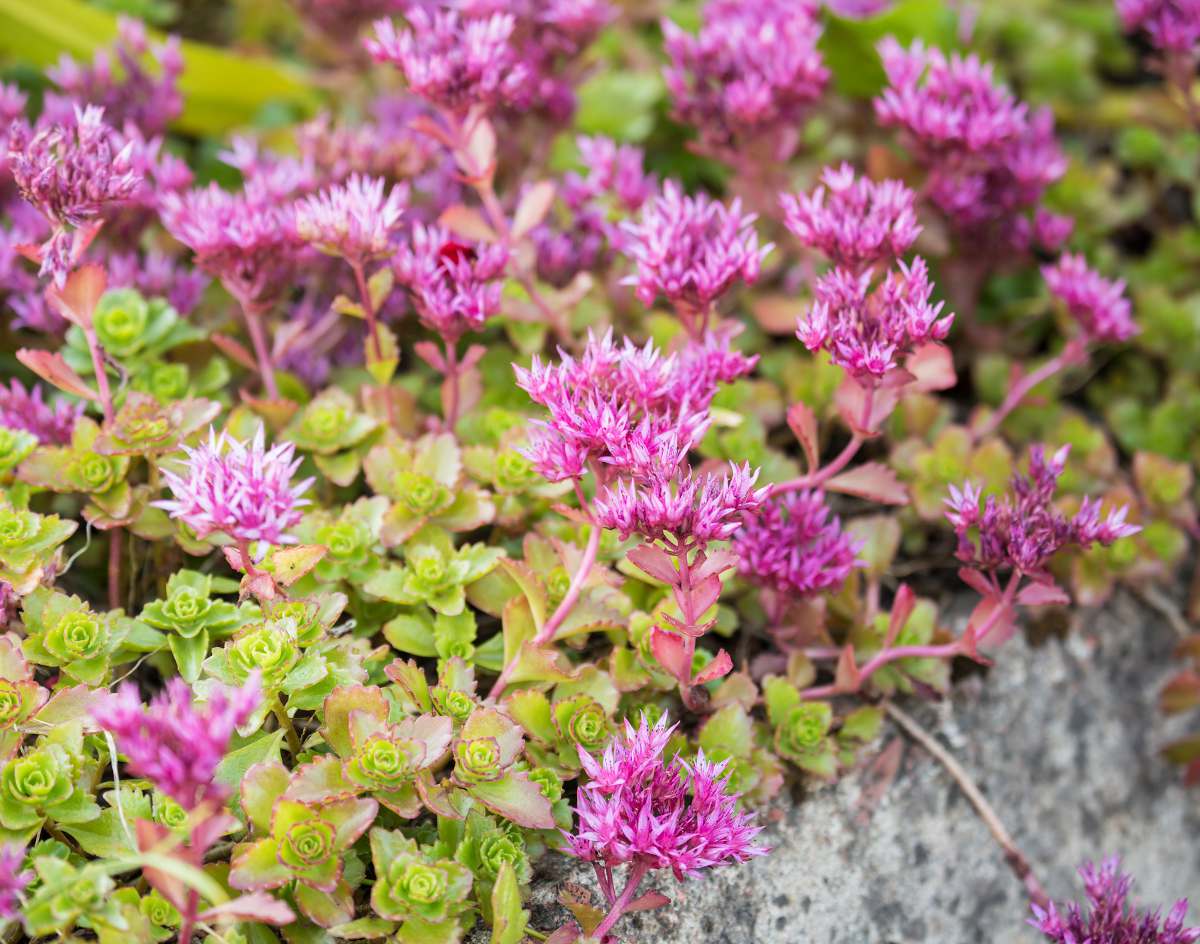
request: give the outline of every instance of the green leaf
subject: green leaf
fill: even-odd
[[[281,728],[273,732],[256,734],[249,742],[226,755],[217,766],[214,777],[215,781],[237,791],[250,768],[259,763],[281,763],[281,747],[285,733]]]
[[[468,789],[471,795],[492,811],[521,826],[536,829],[551,829],[555,826],[550,803],[542,793],[539,785],[530,780],[525,771],[510,771],[501,780],[471,784]]]
[[[491,896],[493,923],[491,944],[519,944],[523,939],[529,916],[529,912],[521,908],[520,890],[513,867],[508,861],[501,865]]]
[[[264,57],[245,55],[187,40],[181,44],[185,66],[179,83],[185,109],[175,125],[182,131],[198,135],[219,135],[254,121],[266,106],[286,105],[306,115],[319,108],[320,98],[298,70]],[[80,0],[0,0],[0,50],[12,58],[42,67],[54,64],[64,52],[77,59],[90,60],[94,52],[117,37],[117,17]],[[162,35],[148,31],[152,42],[162,41]]]
[[[388,642],[399,651],[421,657],[433,657],[437,655],[433,624],[426,612],[401,614],[384,625],[383,633]]]

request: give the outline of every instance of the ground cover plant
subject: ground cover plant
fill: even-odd
[[[964,674],[986,673],[1016,632],[1057,635],[1120,588],[1141,595],[1180,630],[1179,669],[1161,695],[1166,713],[1200,708],[1200,578],[1184,607],[1172,602],[1191,562],[1200,399],[1195,207],[1200,135],[1194,90],[1200,6],[1174,0],[944,4],[930,0],[686,0],[658,5],[598,0],[301,0],[293,2],[0,1],[0,358],[0,914],[7,940],[454,943],[478,928],[498,944],[621,940],[624,915],[673,906],[664,884],[769,854],[762,813],[795,785],[835,781],[869,755],[887,718],[940,753],[903,706],[944,697]],[[1030,924],[1052,941],[1183,944],[1200,939],[1180,902],[1165,916],[1134,909],[1117,861],[1082,868],[1087,905],[1054,905],[1008,834],[993,830],[1032,903]],[[565,854],[593,866],[594,888],[563,888],[564,921],[538,928],[524,905],[540,862]],[[1166,742],[1162,759],[1200,781],[1200,734]]]

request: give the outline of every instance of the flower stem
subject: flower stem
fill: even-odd
[[[602,528],[593,523],[582,558],[560,603],[553,613],[532,640],[534,646],[541,647],[551,642],[556,632],[570,612],[582,592],[583,584],[594,565],[597,558]],[[502,695],[510,677],[515,670],[520,657],[519,653],[504,668],[489,693],[489,698],[496,699]]]
[[[94,328],[89,327],[84,330],[85,339],[89,349],[104,417],[106,423],[111,423],[114,416],[113,404],[109,382],[103,358],[103,351],[95,332]]]
[[[815,488],[819,486],[842,470],[856,455],[865,441],[862,435],[855,433],[839,455],[834,458],[829,464],[803,476],[775,484],[770,487],[771,496],[789,492]]]
[[[278,695],[275,699],[272,710],[280,726],[284,729],[290,752],[294,758],[298,756],[301,750],[301,744],[299,736],[282,700],[282,696]]]
[[[1011,388],[1001,404],[974,433],[976,443],[995,433],[1011,412],[1016,409],[1033,388],[1056,374],[1068,366],[1086,359],[1086,351],[1080,351],[1075,345],[1072,340],[1061,353],[1045,362],[1041,367],[1025,375]]]
[[[123,530],[120,526],[110,529],[108,568],[108,587],[109,609],[118,609],[121,605],[121,562],[123,546]]]
[[[199,901],[199,896],[197,890],[189,889],[185,906],[182,913],[178,944],[191,944],[196,918]]]
[[[648,865],[640,861],[636,861],[631,865],[629,875],[625,886],[608,914],[596,928],[592,935],[595,939],[603,943],[605,936],[633,900],[642,881],[649,869]]]
[[[1032,901],[1041,907],[1045,907],[1049,899],[1027,858],[1020,850],[991,805],[962,765],[927,731],[912,717],[889,701],[883,706],[886,712],[908,736],[926,750],[944,767],[975,809],[993,837],[1003,850],[1006,863],[1024,886]]]
[[[365,317],[374,355],[377,360],[382,360],[382,348],[379,336],[375,308],[361,262],[355,261],[351,264]]]
[[[242,308],[258,364],[264,390],[269,398],[273,400],[280,400],[280,394],[275,377],[272,359],[261,320],[261,313],[252,310],[244,304]]]
[[[453,431],[458,418],[459,406],[459,366],[456,343],[446,338],[445,343],[445,359],[446,369],[445,373],[446,387],[446,392],[444,400],[444,426],[449,431]]]

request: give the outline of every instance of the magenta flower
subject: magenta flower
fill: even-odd
[[[666,469],[652,473],[643,480],[625,480],[603,490],[593,503],[593,516],[598,526],[618,531],[623,540],[636,533],[648,541],[660,541],[675,550],[691,547],[703,547],[713,541],[727,540],[741,527],[743,515],[758,512],[770,489],[753,489],[759,473],[747,464],[739,466],[732,463],[728,474],[720,476],[679,469],[677,462]]]
[[[400,68],[413,92],[438,107],[462,116],[474,105],[493,106],[510,102],[521,94],[529,78],[529,68],[518,59],[511,40],[516,23],[512,15],[497,13],[476,18],[460,16],[457,11],[430,12],[415,5],[406,13],[411,29],[398,28],[391,19],[380,19],[375,24],[375,35],[366,41],[366,48],[377,61],[390,63]]]
[[[502,294],[502,278],[509,255],[502,246],[491,244],[466,244],[456,240],[440,227],[417,224],[413,227],[411,243],[399,249],[393,263],[397,281],[407,287],[421,323],[451,344],[467,332],[481,330],[488,319],[499,313]]]
[[[1195,0],[1115,0],[1116,9],[1126,32],[1142,31],[1146,33],[1154,47],[1169,54],[1193,55],[1200,38],[1200,3]]]
[[[622,249],[637,265],[637,275],[628,281],[637,286],[638,297],[649,307],[660,294],[668,299],[697,335],[707,324],[707,315],[712,305],[737,282],[754,283],[759,275],[762,259],[773,246],[760,247],[753,226],[755,214],[742,214],[739,199],[728,207],[702,193],[687,197],[676,182],[667,180],[660,194],[646,204],[637,223],[625,223],[627,239]]]
[[[1043,266],[1041,272],[1050,291],[1062,301],[1088,341],[1095,343],[1118,343],[1126,341],[1139,331],[1131,316],[1131,305],[1125,294],[1125,282],[1121,280],[1107,280],[1088,267],[1083,255],[1063,254],[1054,265]]]
[[[860,566],[857,556],[862,544],[843,531],[839,519],[831,516],[823,494],[817,490],[787,493],[767,501],[756,516],[749,516],[734,538],[733,549],[739,558],[739,573],[751,582],[786,596],[801,597],[840,588],[855,567]]]
[[[611,911],[593,933],[601,942],[629,903],[646,873],[655,869],[670,869],[678,880],[698,875],[703,869],[744,861],[770,851],[754,841],[762,828],[753,824],[753,815],[739,809],[736,795],[728,793],[728,777],[721,777],[726,763],[712,764],[700,753],[692,766],[675,757],[668,761],[662,756],[675,727],[667,727],[665,715],[652,728],[644,715],[637,730],[626,721],[624,734],[614,738],[599,759],[580,749],[580,761],[590,780],[579,788],[576,833],[566,837],[568,853],[593,864]],[[630,869],[626,887],[618,899],[614,889],[613,868],[628,864]]]
[[[144,708],[136,684],[125,683],[92,711],[99,726],[112,733],[134,773],[151,781],[156,787],[191,811],[203,801],[222,803],[228,794],[227,788],[212,781],[217,767],[225,755],[234,730],[249,719],[263,699],[258,677],[254,676],[241,689],[214,685],[202,710],[195,705],[191,688],[180,678],[171,679],[165,688]]]
[[[398,229],[408,198],[407,186],[396,185],[386,192],[383,178],[371,178],[354,174],[346,182],[299,201],[296,210],[296,227],[300,238],[312,244],[322,252],[343,258],[353,266],[360,267],[368,261],[381,258],[391,251],[391,235]]]
[[[801,320],[796,334],[810,351],[826,349],[832,361],[856,377],[877,382],[901,367],[904,359],[924,344],[945,340],[953,320],[953,314],[942,315],[943,303],[930,303],[933,289],[924,260],[917,256],[910,264],[898,263],[898,270],[889,271],[883,281],[872,290],[870,269],[858,275],[836,267],[816,281],[814,302]]]
[[[34,131],[20,122],[9,131],[8,156],[11,171],[21,195],[52,225],[52,235],[41,245],[41,275],[52,274],[60,287],[106,212],[131,197],[141,181],[133,169],[133,142],[125,142],[105,123],[102,107],[75,108],[73,122],[46,126]]]
[[[877,182],[857,177],[850,165],[843,163],[840,168],[826,168],[821,175],[822,184],[810,194],[783,195],[781,199],[787,227],[803,245],[818,250],[835,264],[855,272],[878,262],[896,260],[907,252],[921,231],[916,216],[913,192],[900,181],[888,180]]]
[[[60,106],[69,114],[72,101],[102,106],[109,121],[116,127],[124,127],[127,121],[137,126],[145,136],[160,135],[182,111],[183,101],[178,85],[184,66],[179,38],[172,35],[162,44],[151,46],[142,21],[122,15],[118,20],[118,37],[112,48],[97,50],[90,65],[81,64],[64,55],[56,66],[47,70],[47,76],[66,94],[59,99],[61,105],[47,101],[46,110],[53,112]],[[157,64],[158,74],[154,74],[144,65],[148,55]]]
[[[656,178],[644,170],[645,153],[642,149],[627,144],[617,145],[612,139],[601,136],[590,137],[582,136],[576,138],[580,159],[587,170],[587,176],[567,175],[564,197],[574,209],[605,194],[611,194],[625,213],[639,210],[657,191]]]
[[[278,443],[268,451],[264,445],[264,431],[261,424],[252,441],[245,444],[223,433],[219,438],[211,429],[208,441],[196,447],[182,447],[188,458],[182,474],[164,469],[164,480],[175,498],[153,503],[187,524],[200,539],[219,531],[241,544],[262,541],[272,544],[293,543],[286,533],[303,517],[300,509],[309,503],[300,497],[314,483],[312,477],[294,485],[291,480],[301,463],[301,458],[293,458],[294,446],[291,442]]]
[[[40,385],[34,383],[27,392],[18,379],[12,379],[7,387],[0,386],[0,425],[15,430],[23,430],[36,436],[42,445],[64,445],[69,444],[76,421],[83,413],[83,404],[58,401],[53,406],[45,402]]]
[[[1041,445],[1030,449],[1029,476],[1014,475],[1010,495],[1001,497],[990,496],[980,505],[981,491],[968,482],[960,489],[951,485],[946,515],[957,535],[959,559],[973,568],[984,571],[1010,570],[1036,578],[1047,577],[1046,567],[1053,555],[1066,545],[1073,544],[1085,549],[1097,543],[1107,546],[1119,539],[1139,532],[1141,527],[1126,523],[1127,508],[1111,509],[1102,519],[1099,499],[1085,499],[1077,513],[1071,519],[1053,506],[1054,494],[1069,452],[1069,446],[1063,446],[1048,461]]]
[[[197,266],[219,280],[247,312],[263,312],[289,291],[302,242],[296,231],[294,213],[290,205],[255,198],[246,190],[233,194],[214,184],[182,194],[168,193],[162,200],[162,221],[169,233],[195,252]]]
[[[1188,905],[1186,898],[1178,900],[1164,920],[1158,911],[1139,913],[1128,901],[1133,882],[1132,876],[1120,873],[1120,860],[1115,856],[1105,861],[1098,869],[1093,863],[1086,863],[1079,869],[1084,885],[1088,910],[1073,902],[1060,911],[1052,902],[1045,908],[1032,904],[1034,916],[1029,922],[1050,940],[1059,944],[1192,944],[1200,940],[1200,928],[1184,928]]]
[[[175,257],[151,248],[143,254],[135,251],[110,254],[105,260],[109,288],[134,287],[144,296],[165,298],[180,315],[188,315],[198,304],[210,281],[206,275],[183,263]]]
[[[677,120],[697,128],[706,143],[722,150],[777,132],[791,134],[820,95],[829,77],[816,46],[821,33],[815,4],[790,0],[709,0],[704,7],[699,35],[692,35],[668,20],[663,20],[664,45],[671,62],[664,72]]]
[[[25,859],[25,849],[19,845],[7,844],[0,848],[0,920],[7,920],[19,916],[20,897],[22,890],[34,879],[34,872],[21,869]]]

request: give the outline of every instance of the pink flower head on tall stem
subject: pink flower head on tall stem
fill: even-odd
[[[621,249],[637,264],[637,274],[629,278],[642,302],[648,306],[661,294],[675,307],[692,333],[699,336],[707,326],[708,314],[715,302],[739,281],[751,284],[758,279],[762,260],[773,246],[760,247],[753,226],[755,215],[742,213],[739,199],[727,206],[702,193],[688,197],[674,180],[665,182],[662,192],[644,206],[638,222],[624,224],[627,238]]]
[[[872,272],[868,269],[857,275],[846,269],[834,268],[817,280],[813,301],[807,314],[799,322],[797,335],[810,351],[825,349],[834,363],[858,378],[878,382],[903,366],[903,361],[921,345],[946,339],[953,320],[953,314],[942,315],[943,302],[931,303],[933,286],[928,276],[928,267],[922,258],[916,257],[908,264],[900,262],[897,269],[888,272],[882,282],[872,289]]]
[[[252,441],[243,443],[223,433],[219,438],[211,429],[209,439],[196,447],[183,446],[187,462],[181,473],[165,469],[162,477],[175,498],[153,503],[187,524],[200,539],[215,532],[223,533],[239,543],[263,541],[272,544],[293,543],[286,532],[300,521],[303,507],[310,502],[300,497],[314,483],[312,477],[293,485],[292,478],[301,464],[301,458],[294,458],[294,445],[289,442],[278,443],[268,450],[264,444],[264,431],[261,424]]]
[[[626,722],[624,733],[614,738],[599,759],[581,750],[579,759],[589,780],[579,788],[576,833],[566,837],[570,854],[608,870],[628,863],[645,870],[670,869],[678,879],[698,875],[702,870],[765,855],[769,850],[754,841],[762,828],[753,824],[753,815],[739,809],[736,795],[727,792],[727,777],[722,777],[725,763],[712,764],[701,753],[691,766],[676,756],[668,761],[662,756],[673,731],[664,715],[652,728],[644,716],[638,729]]]
[[[817,4],[800,0],[710,0],[704,5],[700,32],[694,36],[667,19],[662,22],[665,49],[670,61],[664,72],[676,119],[698,129],[704,142],[715,148],[724,149],[775,133],[791,132],[822,93],[830,75],[816,47],[821,34]]]
[[[1043,447],[1035,446],[1030,449],[1028,476],[1014,475],[1010,494],[1002,497],[990,496],[981,504],[981,491],[968,482],[960,489],[951,485],[946,515],[955,530],[958,541],[957,557],[971,567],[983,571],[1009,570],[1032,577],[1046,577],[1049,560],[1063,547],[1072,544],[1084,549],[1098,543],[1106,546],[1121,538],[1138,533],[1140,527],[1126,523],[1127,508],[1112,509],[1102,518],[1099,500],[1085,499],[1077,513],[1070,518],[1055,507],[1053,502],[1058,480],[1065,467],[1070,447],[1064,446],[1047,459]]]
[[[125,683],[93,710],[93,716],[100,727],[112,733],[134,774],[149,780],[159,789],[188,809],[194,809],[203,801],[222,803],[230,791],[213,780],[218,764],[225,757],[233,731],[248,720],[262,701],[260,684],[256,675],[240,689],[214,685],[204,706],[200,708],[194,703],[192,690],[184,680],[175,677],[147,706],[143,706],[136,684]]]
[[[1086,340],[1093,343],[1121,343],[1135,335],[1139,329],[1132,319],[1131,304],[1125,294],[1125,282],[1121,280],[1108,280],[1089,267],[1082,255],[1063,254],[1053,265],[1042,266],[1041,272],[1050,291],[1063,302],[1068,312],[1077,323]]]
[[[843,531],[839,519],[831,516],[823,494],[818,491],[798,491],[768,500],[757,515],[747,517],[745,525],[736,533],[732,547],[739,559],[739,573],[751,582],[787,596],[800,597],[839,588],[860,563],[857,556],[862,544]]]
[[[353,266],[360,267],[367,262],[384,257],[391,251],[391,236],[399,227],[408,197],[407,185],[396,185],[387,190],[383,179],[354,174],[346,181],[317,194],[302,199],[296,206],[296,226],[299,237],[327,254],[343,258]]]
[[[457,341],[465,332],[481,330],[488,319],[499,313],[502,294],[502,279],[508,258],[507,249],[497,244],[469,244],[458,241],[440,227],[415,224],[410,243],[400,248],[392,262],[397,281],[408,289],[420,322],[449,343]]]
[[[519,59],[512,43],[515,20],[511,15],[499,13],[477,17],[462,16],[458,11],[430,11],[415,5],[406,13],[411,28],[398,27],[390,18],[376,21],[374,36],[366,40],[366,48],[377,61],[390,63],[400,69],[413,92],[437,107],[463,116],[474,106],[490,107],[510,102],[522,93],[529,78],[529,68]]]
[[[1120,872],[1120,858],[1112,857],[1097,867],[1089,861],[1078,870],[1083,880],[1087,903],[1086,908],[1074,902],[1060,909],[1051,902],[1046,908],[1032,904],[1034,916],[1029,923],[1056,944],[1194,944],[1200,940],[1200,927],[1184,928],[1188,907],[1187,899],[1178,900],[1164,919],[1159,912],[1140,912],[1129,903],[1133,880],[1129,875]]]
[[[895,180],[873,181],[856,175],[849,164],[843,164],[838,168],[827,167],[822,174],[822,183],[811,194],[783,195],[781,199],[787,227],[803,245],[818,250],[836,265],[856,272],[875,263],[900,258],[908,251],[921,231],[915,212],[915,195],[904,183]]]
[[[141,181],[134,171],[134,142],[124,141],[104,120],[104,109],[90,106],[74,109],[73,120],[32,130],[21,121],[8,131],[8,164],[20,193],[52,226],[52,235],[40,248],[41,275],[51,274],[60,287],[89,240],[85,230],[94,228],[113,207],[130,199]],[[76,236],[79,230],[84,230],[82,246]]]

